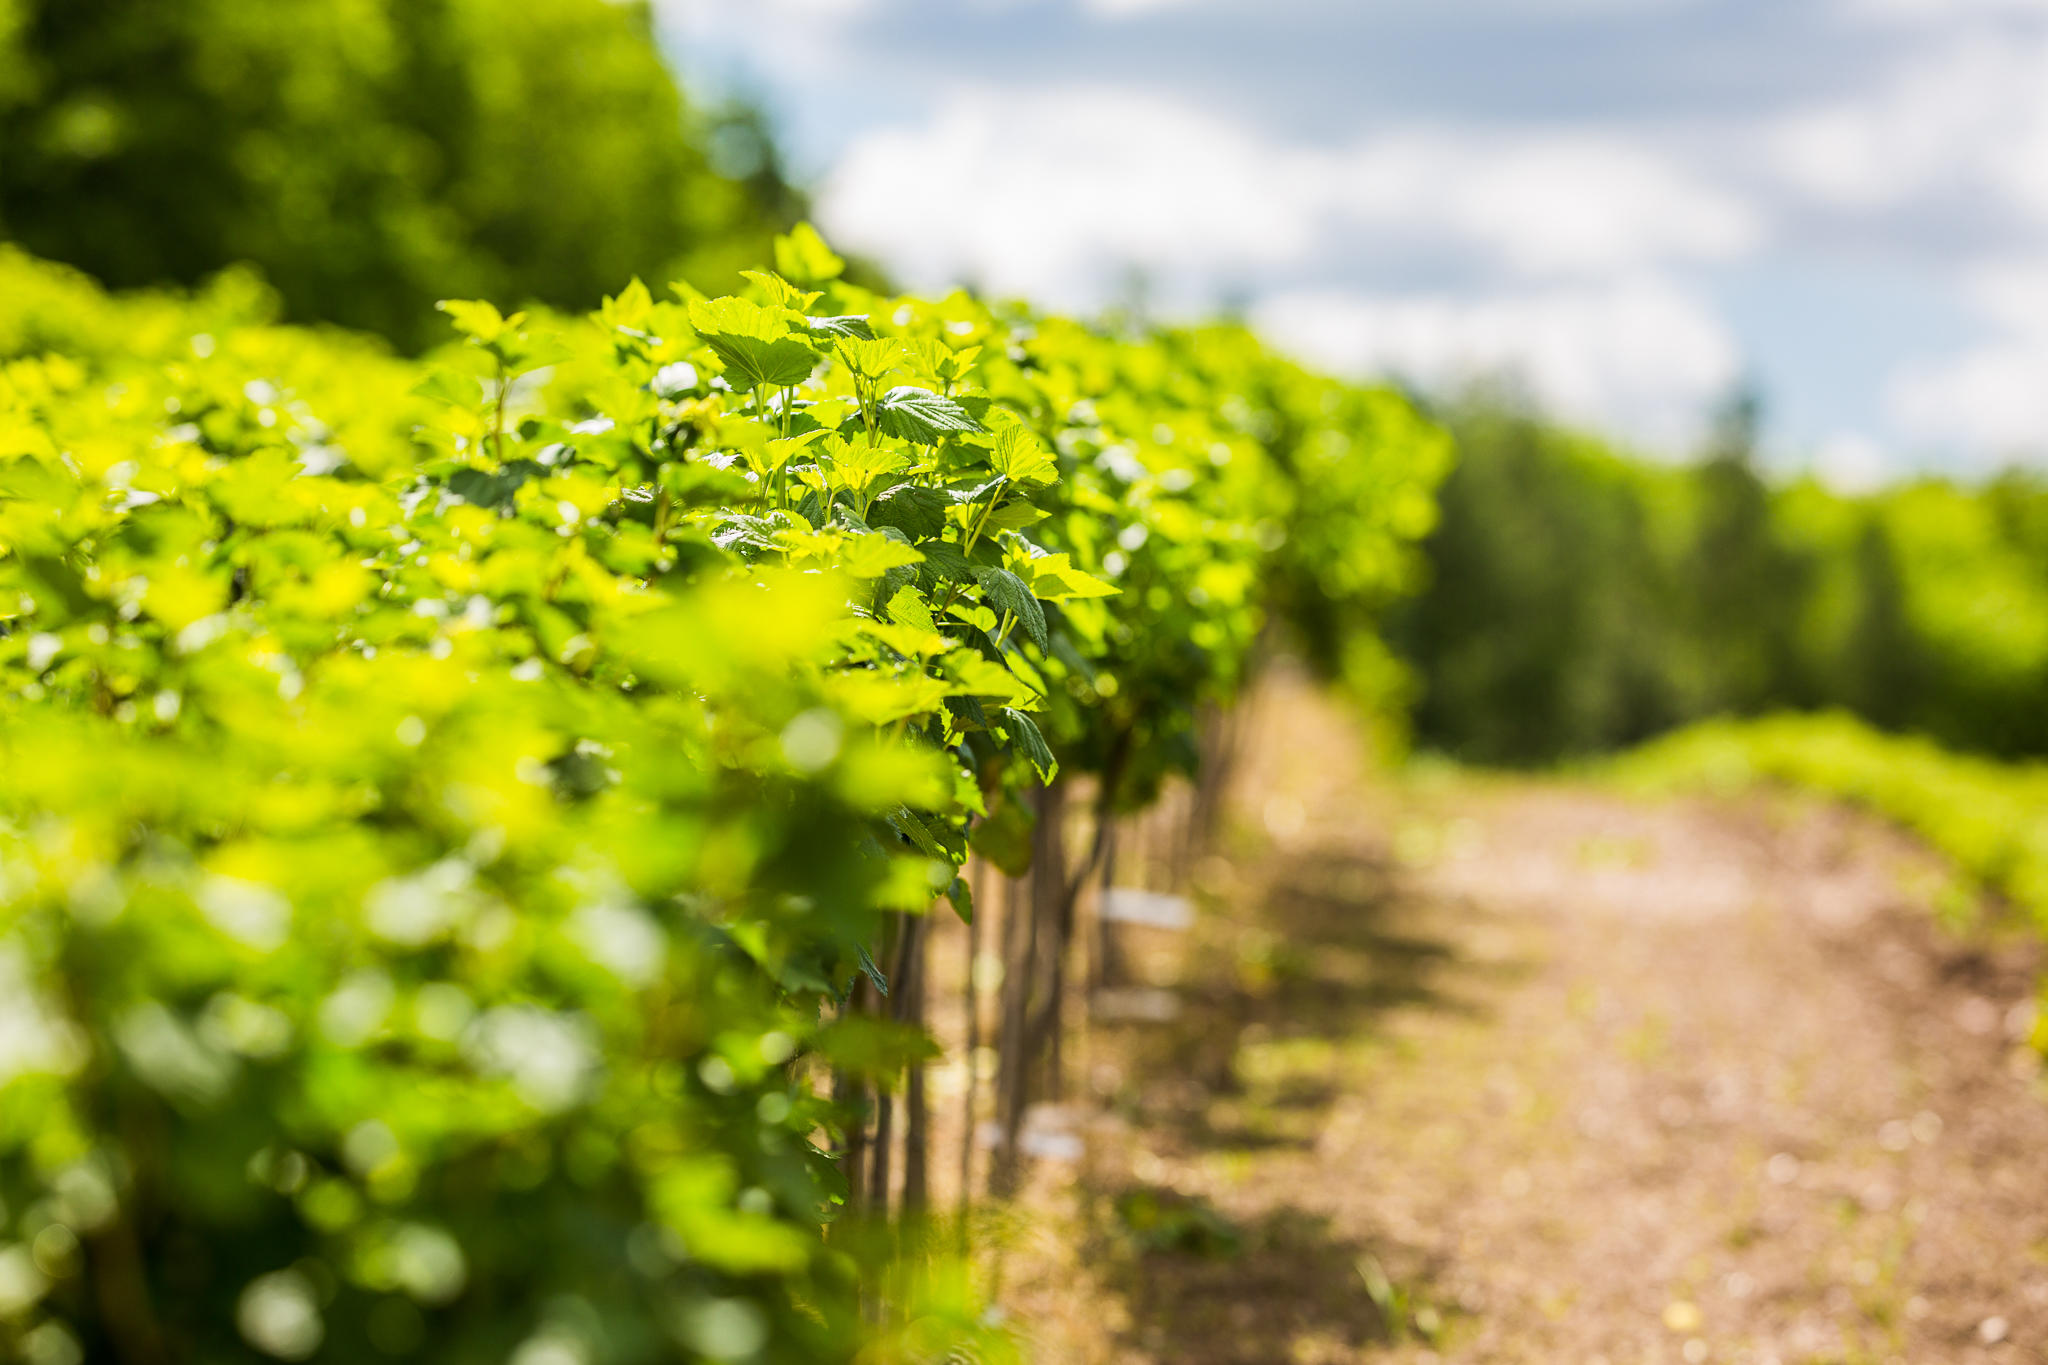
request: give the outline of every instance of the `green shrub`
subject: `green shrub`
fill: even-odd
[[[1193,761],[1197,703],[1226,703],[1247,676],[1277,582],[1320,595],[1358,631],[1393,588],[1443,457],[1441,438],[1401,403],[1302,374],[1232,327],[1122,336],[971,299],[883,299],[840,281],[838,258],[804,228],[738,298],[656,300],[636,282],[589,318],[505,317],[488,304],[448,304],[462,341],[417,364],[360,339],[267,325],[261,298],[232,278],[201,298],[118,298],[22,257],[1,258],[0,477],[0,1132],[0,1348],[43,1360],[828,1361],[858,1348],[875,1253],[849,1222],[834,1151],[852,1122],[826,1075],[889,1087],[930,1050],[920,1033],[847,1007],[888,921],[953,897],[970,835],[995,847],[1019,796],[1063,770],[1096,772],[1126,806]],[[976,1330],[953,1295],[907,1330],[934,1352]]]

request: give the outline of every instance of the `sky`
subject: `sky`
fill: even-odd
[[[1769,459],[1853,486],[1921,469],[1974,475],[2016,458],[2048,463],[2048,0],[657,0],[665,46],[696,89],[745,93],[766,106],[832,240],[880,260],[905,285],[933,290],[961,283],[1082,312],[1137,298],[1167,317],[1238,309],[1274,343],[1326,369],[1448,390],[1475,378],[1511,377],[1553,414],[1658,454],[1694,449],[1715,405],[1746,384],[1763,397]]]

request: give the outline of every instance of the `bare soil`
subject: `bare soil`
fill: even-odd
[[[1267,694],[1225,849],[1196,867],[1197,927],[1137,948],[1139,966],[1181,1002],[1175,1020],[1092,1025],[1070,1050],[1075,1102],[1045,1121],[1080,1135],[1078,1160],[1042,1160],[1006,1224],[995,1292],[1036,1360],[1054,1365],[1384,1362],[2007,1362],[2048,1358],[2048,1109],[2030,1047],[2035,950],[2019,935],[1942,927],[1932,907],[1954,900],[1939,865],[1886,826],[1827,806],[1767,794],[1743,801],[1639,801],[1593,785],[1449,775],[1394,784],[1367,776],[1363,744],[1331,706],[1285,681]]]

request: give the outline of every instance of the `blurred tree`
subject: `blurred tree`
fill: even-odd
[[[1629,465],[1588,440],[1542,422],[1513,397],[1488,392],[1469,397],[1446,414],[1459,446],[1459,461],[1440,490],[1440,520],[1426,547],[1433,581],[1397,618],[1394,639],[1424,681],[1415,719],[1417,739],[1473,762],[1534,763],[1636,741],[1684,717],[1689,686],[1670,602],[1671,582],[1655,521],[1659,472]]]
[[[1696,472],[1698,518],[1686,575],[1697,643],[1707,670],[1709,698],[1716,708],[1748,714],[1774,705],[1805,701],[1797,661],[1797,637],[1805,574],[1802,562],[1781,542],[1773,522],[1771,494],[1756,468],[1756,446],[1762,411],[1759,394],[1747,386],[1730,395],[1716,415],[1709,441]]]
[[[451,296],[584,307],[637,273],[657,285],[681,271],[717,287],[739,262],[765,258],[768,236],[801,211],[758,116],[746,109],[716,116],[687,106],[659,55],[645,0],[0,0],[0,229],[35,253],[76,264],[116,286],[192,281],[235,261],[253,261],[277,285],[292,316],[370,328],[413,346],[442,336],[432,301]]]
[[[1699,462],[1676,468],[1630,458],[1543,419],[1514,396],[1482,392],[1453,405],[1445,416],[1458,442],[1458,464],[1441,489],[1441,521],[1425,546],[1431,581],[1402,611],[1390,637],[1420,681],[1416,739],[1468,762],[1539,763],[1618,747],[1717,712],[1847,706],[1880,726],[1924,733],[1947,745],[2011,757],[2048,754],[2048,478],[2014,470],[1976,487],[1928,477],[1863,496],[1843,495],[1810,478],[1774,485],[1756,467],[1757,401],[1740,393],[1724,407]]]
[[[1895,549],[1881,520],[1867,519],[1856,542],[1853,563],[1861,592],[1857,611],[1846,644],[1841,675],[1842,699],[1872,723],[1887,729],[1899,729],[1911,722],[1922,703],[1921,645],[1907,616],[1905,592]]]

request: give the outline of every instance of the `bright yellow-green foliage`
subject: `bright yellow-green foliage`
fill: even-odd
[[[1,259],[0,528],[0,1351],[158,1360],[504,1361],[529,1343],[583,1360],[842,1360],[861,1342],[859,1240],[826,1233],[845,1190],[826,1147],[842,1119],[814,1083],[830,1067],[891,1085],[929,1045],[912,1032],[838,1010],[889,913],[967,901],[957,874],[970,838],[1004,864],[1029,857],[1021,792],[1061,771],[1094,772],[1127,807],[1193,759],[1197,707],[1241,688],[1268,620],[1309,603],[1322,638],[1367,639],[1375,611],[1407,581],[1445,443],[1399,399],[1306,375],[1232,327],[1121,336],[968,298],[882,299],[840,282],[838,258],[804,228],[737,300],[627,288],[591,318],[505,317],[485,303],[445,305],[461,339],[418,365],[361,339],[266,326],[260,293],[233,279],[195,300],[117,298],[19,256]],[[928,1343],[973,1330],[942,1312],[915,1330]]]
[[[1782,782],[1858,804],[1913,831],[1978,883],[2006,897],[2039,928],[2048,929],[2048,795],[2048,765],[2004,763],[1953,753],[1923,738],[1887,735],[1842,712],[1819,715],[1783,715],[1752,721],[1710,721],[1679,732],[1619,760],[1617,771],[1629,779],[1661,785],[1702,784],[1730,790],[1763,781]]]

